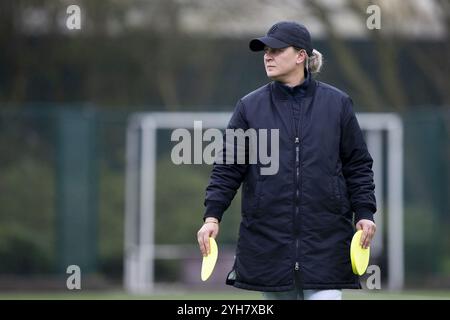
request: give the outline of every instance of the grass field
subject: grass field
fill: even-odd
[[[256,292],[223,292],[175,293],[164,293],[152,295],[131,295],[121,292],[83,292],[82,290],[75,292],[53,293],[0,293],[0,300],[76,300],[80,299],[93,300],[261,300],[261,295]],[[434,300],[450,300],[450,291],[413,291],[397,292],[375,291],[344,290],[343,296],[344,300]]]

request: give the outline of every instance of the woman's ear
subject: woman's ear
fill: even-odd
[[[305,50],[301,49],[303,50],[299,50],[297,54],[297,58],[296,63],[297,64],[305,63],[306,58],[306,54]]]

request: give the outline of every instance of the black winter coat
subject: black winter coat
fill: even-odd
[[[359,279],[353,274],[350,261],[350,243],[355,230],[354,224],[361,219],[373,219],[376,208],[372,167],[372,161],[353,110],[351,99],[347,94],[322,82],[310,80],[300,106],[299,123],[295,126],[291,102],[287,93],[278,82],[272,82],[258,89],[239,100],[227,128],[279,129],[279,172],[274,175],[261,175],[260,164],[214,164],[205,199],[206,210],[204,217],[217,217],[220,221],[242,183],[242,218],[233,269],[228,276],[227,283],[239,288],[262,291],[285,291],[293,289],[296,277],[301,281],[303,289],[327,289],[360,288]]]

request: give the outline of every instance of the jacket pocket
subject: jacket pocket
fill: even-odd
[[[340,197],[340,207],[342,214],[347,215],[350,217],[352,215],[351,204],[345,179],[342,175],[338,177],[338,182]]]
[[[252,220],[255,215],[255,213],[259,211],[260,207],[262,187],[262,181],[256,180],[253,186],[247,183],[243,186],[243,190],[242,197],[243,195],[242,204],[242,215],[246,226],[250,225]]]
[[[254,212],[259,212],[261,207],[262,195],[261,196],[262,191],[262,187],[263,181],[261,180],[257,180],[256,183],[254,197]]]
[[[332,206],[335,213],[341,213],[342,203],[342,196],[340,186],[339,177],[337,176],[333,176],[331,180],[331,192]]]

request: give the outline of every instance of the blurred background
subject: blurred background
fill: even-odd
[[[375,1],[355,0],[283,0],[275,1],[253,0],[89,0],[7,0],[0,3],[0,298],[46,295],[51,298],[70,293],[66,287],[67,265],[79,265],[82,271],[82,293],[92,295],[114,293],[123,298],[125,197],[126,133],[129,117],[136,112],[232,111],[237,100],[267,82],[261,54],[249,52],[248,39],[264,35],[276,21],[293,20],[305,24],[311,32],[314,47],[324,54],[325,65],[317,79],[338,87],[352,96],[357,113],[394,112],[402,118],[404,129],[404,225],[405,291],[444,292],[450,288],[450,33],[450,3],[446,0]],[[225,286],[224,282],[234,250],[240,218],[239,195],[225,214],[218,240],[222,249],[217,270],[208,283],[199,281],[201,256],[197,248],[196,233],[202,222],[204,193],[212,167],[205,165],[175,166],[170,159],[170,130],[158,130],[155,229],[156,256],[154,273],[156,290],[149,298],[168,293],[167,297],[187,296],[187,292],[211,298],[210,291],[251,298],[257,295]],[[68,5],[78,5],[81,13],[81,30],[67,29]],[[367,7],[374,4],[381,9],[381,29],[369,30]],[[378,259],[384,282],[386,255]]]

